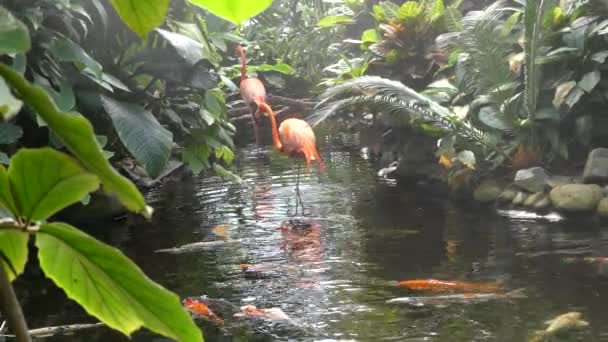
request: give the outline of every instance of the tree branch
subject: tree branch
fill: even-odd
[[[105,325],[102,323],[94,323],[92,324],[74,324],[58,326],[54,326],[35,329],[29,330],[29,335],[36,337],[44,337],[57,335],[62,334],[67,334],[75,332],[81,330],[103,327]],[[0,337],[14,337],[14,335],[0,335]]]
[[[17,299],[5,269],[3,265],[0,262],[0,308],[7,320],[10,328],[16,336],[17,342],[31,342],[31,338],[28,332],[27,324],[22,312],[21,307]]]

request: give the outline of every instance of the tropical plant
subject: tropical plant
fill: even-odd
[[[56,2],[41,0],[22,9],[13,1],[6,2],[7,8],[0,6],[0,96],[1,142],[14,145],[0,159],[8,168],[0,166],[0,308],[19,341],[30,341],[27,326],[10,282],[23,272],[27,262],[30,237],[35,240],[40,266],[45,274],[88,312],[110,327],[128,335],[142,327],[180,341],[202,341],[202,334],[180,304],[178,297],[146,277],[136,265],[120,252],[66,223],[49,221],[57,212],[87,197],[89,193],[100,189],[114,196],[128,209],[149,218],[152,213],[135,185],[115,170],[107,160],[109,153],[101,149],[105,138],[96,136],[91,121],[96,122],[96,116],[88,118],[73,109],[87,107],[86,100],[78,99],[77,91],[92,91],[90,107],[105,110],[125,147],[144,165],[151,176],[159,172],[171,148],[171,133],[161,126],[153,114],[138,103],[128,103],[115,93],[145,93],[156,82],[154,78],[143,90],[138,82],[123,82],[105,71],[111,70],[118,74],[128,68],[122,63],[137,52],[137,45],[127,33],[112,35],[125,50],[113,56],[111,47],[106,51],[111,60],[103,65],[90,55],[102,56],[104,52],[84,49],[86,35],[95,29],[94,17],[82,6],[70,1]],[[221,125],[224,114],[223,97],[220,91],[212,88],[207,77],[211,72],[203,72],[205,77],[197,79],[198,50],[186,51],[193,46],[184,38],[158,28],[155,47],[174,48],[190,68],[193,78],[176,80],[165,74],[164,82],[187,83],[194,88],[201,83],[208,85],[199,108],[221,116],[200,114],[206,126],[196,127],[212,131],[210,137],[219,136],[222,143],[204,138],[216,155],[202,153],[205,157],[230,160],[232,152],[226,147],[231,137],[222,137]],[[141,2],[111,1],[114,7],[130,29],[142,37],[163,23],[169,7],[169,1]],[[238,23],[266,8],[271,1],[255,1],[235,7],[242,0],[231,0],[220,5],[203,0],[192,1]],[[31,149],[14,144],[23,132],[14,119],[36,121],[48,130],[49,142],[58,148],[67,150],[75,157],[48,147]],[[108,8],[98,1],[87,4],[94,7],[105,30],[113,26],[107,23]],[[158,42],[161,36],[168,41],[167,45]],[[33,141],[37,145],[44,145],[48,141]]]

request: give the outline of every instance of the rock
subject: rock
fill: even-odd
[[[495,181],[491,180],[486,180],[488,181],[484,181],[474,190],[473,197],[476,201],[484,203],[492,202],[496,200],[500,196],[502,191],[502,187]]]
[[[505,189],[500,195],[498,199],[499,201],[504,202],[511,202],[515,197],[517,195],[517,191],[510,189]]]
[[[599,203],[597,208],[597,212],[600,217],[603,218],[608,218],[608,198],[602,198]]]
[[[544,190],[548,186],[549,174],[541,167],[532,167],[532,168],[520,170],[516,173],[514,181],[514,185],[519,188],[527,191],[531,193],[535,193]]]
[[[542,210],[546,209],[550,206],[551,202],[550,199],[548,195],[544,195],[542,198],[533,205],[533,208],[537,210]]]
[[[527,207],[533,207],[535,203],[542,199],[544,196],[544,192],[540,191],[542,192],[537,192],[529,196],[528,197],[524,202],[523,205]]]
[[[524,203],[527,197],[527,195],[523,192],[518,192],[516,196],[513,198],[512,203],[514,205],[518,206]]]
[[[548,180],[547,184],[552,188],[562,185],[563,185],[575,183],[578,183],[574,181],[573,177],[556,175],[558,176],[553,176]]]
[[[596,209],[599,202],[602,198],[602,189],[597,185],[571,184],[555,187],[550,193],[550,197],[551,201],[556,208],[564,211],[571,212],[590,211]]]
[[[583,173],[582,177],[583,179],[583,183],[597,183],[604,184],[608,183],[608,148],[596,148],[591,151],[588,156]]]

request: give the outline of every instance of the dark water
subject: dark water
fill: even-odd
[[[208,341],[285,340],[368,341],[525,341],[534,330],[543,328],[543,322],[567,311],[581,311],[590,325],[589,329],[562,337],[559,341],[608,341],[608,266],[566,262],[566,258],[608,255],[608,229],[594,222],[561,220],[558,216],[528,217],[519,212],[499,211],[451,202],[410,186],[398,186],[392,179],[378,179],[372,165],[360,156],[347,137],[334,137],[319,144],[330,173],[325,178],[315,171],[302,176],[300,188],[306,210],[299,209],[296,218],[319,229],[303,240],[282,232],[280,226],[296,214],[295,173],[294,164],[265,147],[258,153],[251,145],[239,151],[236,170],[244,182],[239,185],[214,177],[170,181],[147,194],[147,201],[157,210],[151,223],[116,222],[89,227],[92,234],[118,247],[137,262],[149,276],[183,297],[203,295],[225,299],[236,305],[253,304],[259,307],[279,307],[296,322],[294,326],[234,320],[227,316],[224,333],[205,321],[201,323]],[[412,295],[392,285],[389,281],[428,278],[469,281],[501,281],[508,290],[524,288],[527,297],[489,301],[417,307],[385,303],[390,298]],[[47,282],[42,282],[36,270],[31,271],[18,285],[31,327],[92,321],[83,311]],[[154,253],[157,249],[173,247],[198,241],[218,239],[210,230],[217,225],[227,225],[230,239],[237,241],[214,249],[179,255]],[[105,329],[56,338],[51,341],[127,341],[124,337]],[[269,265],[271,279],[245,279],[238,266],[243,263]],[[135,341],[161,341],[165,339],[139,332]]]

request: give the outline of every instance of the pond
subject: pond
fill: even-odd
[[[592,221],[563,219],[557,214],[541,216],[527,215],[521,212],[478,207],[448,200],[411,185],[401,185],[389,178],[380,178],[369,161],[362,157],[356,147],[357,136],[325,136],[319,144],[329,175],[323,176],[316,171],[302,174],[299,185],[305,209],[296,208],[295,183],[296,165],[272,151],[269,144],[259,148],[250,144],[237,150],[236,170],[243,184],[230,183],[215,176],[171,180],[147,193],[147,200],[157,210],[151,222],[109,222],[88,227],[92,234],[118,247],[137,262],[149,276],[183,297],[206,295],[212,298],[222,298],[236,306],[251,304],[261,308],[278,307],[294,320],[292,324],[279,324],[260,321],[251,322],[224,316],[225,325],[221,330],[206,322],[200,322],[207,341],[289,340],[364,341],[526,341],[533,331],[545,328],[544,321],[566,312],[579,310],[590,324],[588,329],[564,336],[560,341],[608,341],[608,266],[583,262],[583,257],[608,255],[608,229]],[[501,297],[486,301],[441,302],[419,305],[386,303],[393,298],[420,295],[395,286],[394,281],[431,278],[472,282],[499,282],[506,292],[523,288],[523,296]],[[17,284],[31,328],[92,321],[87,315],[47,281],[45,286],[30,288],[43,277],[33,269]],[[219,225],[225,226],[228,242],[220,246],[183,254],[159,253],[154,251],[200,241],[220,239],[211,229]],[[123,336],[104,329],[47,339],[51,341],[128,341]],[[290,221],[308,224],[315,231],[301,240],[280,228]],[[246,276],[241,269],[240,264],[252,264],[267,270],[258,277]],[[166,340],[144,332],[135,334],[135,341],[162,341]]]

